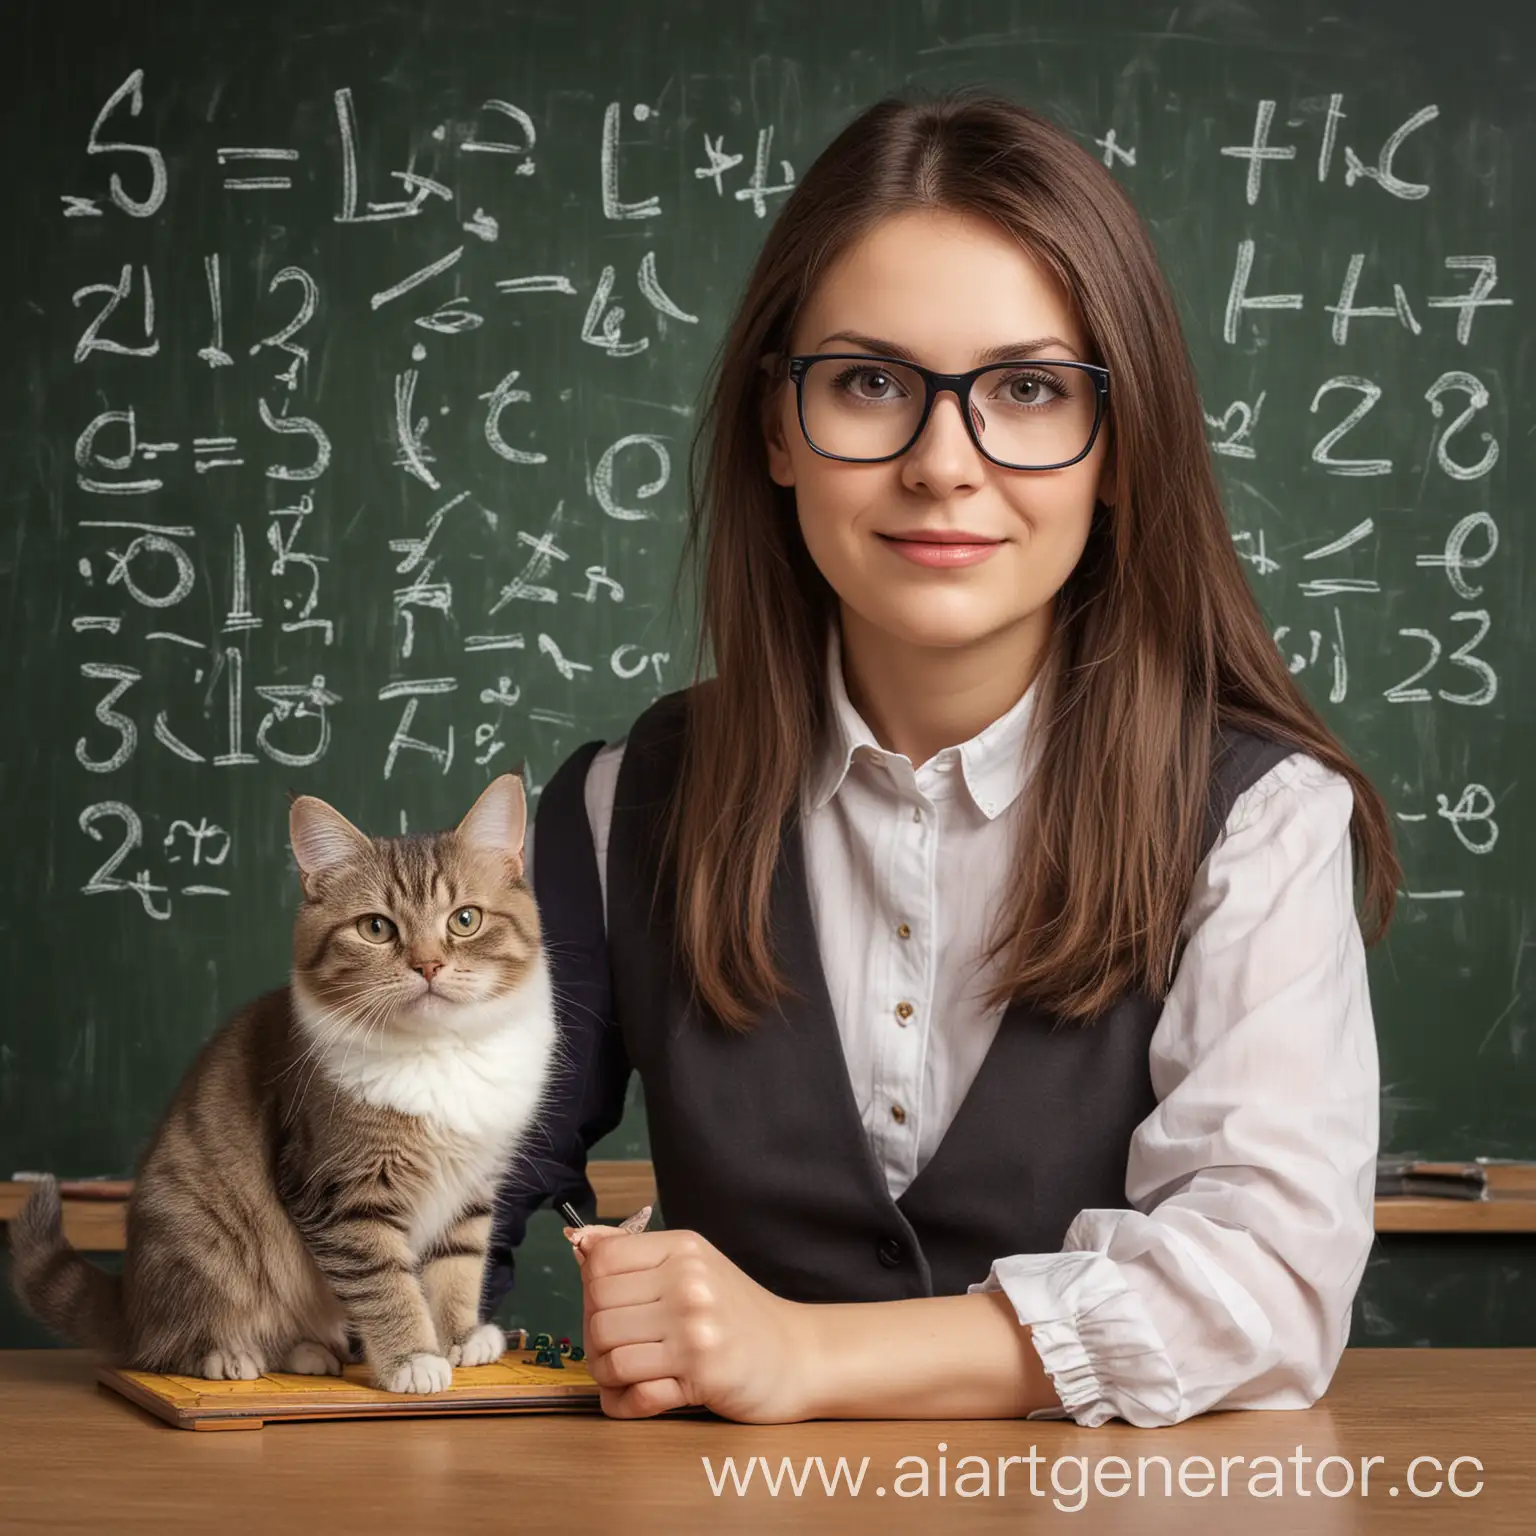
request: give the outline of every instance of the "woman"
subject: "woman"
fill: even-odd
[[[665,1231],[583,1236],[585,1342],[607,1413],[632,1417],[699,1402],[732,1419],[1045,1415],[1163,1425],[1214,1407],[1303,1407],[1323,1392],[1337,1363],[1371,1239],[1378,1077],[1354,871],[1372,939],[1390,919],[1397,872],[1384,805],[1293,684],[1244,579],[1214,484],[1197,391],[1174,307],[1143,226],[1109,174],[1054,126],[997,97],[966,93],[929,103],[880,102],[842,132],[783,206],[753,271],[712,385],[688,546],[700,565],[700,640],[715,675],[650,706],[620,743],[586,743],[553,776],[538,806],[536,880],[574,1064],[548,1160],[504,1194],[497,1233],[504,1255],[543,1196],[589,1202],[583,1151],[618,1121],[631,1068],[641,1074]]]

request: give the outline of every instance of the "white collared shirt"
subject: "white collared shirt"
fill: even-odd
[[[1353,1300],[1373,1238],[1379,1073],[1363,946],[1353,901],[1349,783],[1307,756],[1286,758],[1237,799],[1216,847],[1198,870],[1184,918],[1187,946],[1149,1045],[1156,1108],[1132,1135],[1125,1186],[1130,1209],[1087,1209],[1074,1219],[1057,1254],[1000,1255],[971,1290],[1005,1290],[1065,1405],[1035,1414],[1095,1426],[1117,1416],[1137,1425],[1166,1425],[1210,1409],[1308,1407],[1328,1385],[1347,1338]],[[986,1054],[1004,1010],[983,1008],[985,925],[1004,893],[1029,774],[1033,689],[978,735],[915,766],[903,755],[883,751],[846,696],[836,624],[826,654],[834,726],[804,786],[806,876],[824,971],[860,1115],[894,1199],[934,1154]],[[600,750],[587,772],[586,803],[605,896],[608,826],[624,741]]]

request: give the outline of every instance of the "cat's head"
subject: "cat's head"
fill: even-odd
[[[290,837],[304,896],[294,926],[293,981],[306,1003],[320,1006],[340,1027],[451,1031],[485,1015],[484,1006],[516,991],[540,959],[541,931],[536,901],[524,875],[526,801],[521,777],[508,773],[492,781],[454,830],[371,839],[325,801],[309,795],[295,797],[290,808]]]

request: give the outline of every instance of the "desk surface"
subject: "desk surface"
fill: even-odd
[[[1529,1533],[1536,1518],[1536,1350],[1348,1350],[1329,1394],[1309,1411],[1212,1413],[1160,1431],[1114,1423],[1092,1431],[1048,1421],[866,1421],[749,1427],[718,1420],[611,1421],[602,1416],[277,1424],[255,1434],[201,1435],[168,1427],[93,1383],[93,1357],[78,1351],[0,1351],[0,1526],[7,1532],[234,1532],[312,1528],[327,1533],[575,1531],[640,1536],[701,1532],[1018,1531],[1025,1522],[1095,1533],[1175,1532],[1176,1536],[1428,1532]],[[819,1456],[830,1473],[841,1455],[854,1471],[869,1457],[861,1492],[826,1494],[814,1466],[799,1498],[786,1481],[772,1497],[754,1466],[747,1494],[712,1495],[703,1462],[758,1457],[793,1463]],[[1319,1462],[1347,1458],[1354,1491],[1330,1498],[1317,1488]],[[1034,1495],[1027,1461],[1006,1468],[1007,1489],[998,1491],[998,1458],[1028,1456],[1038,1451]],[[1138,1459],[1161,1456],[1172,1467],[1173,1491],[1165,1494],[1161,1464],[1147,1463],[1145,1491],[1137,1492]],[[1454,1473],[1467,1498],[1436,1487],[1457,1457],[1477,1457]],[[1344,1490],[1346,1466],[1337,1460],[1321,1467],[1327,1487]],[[902,1457],[926,1457],[929,1492],[918,1493],[918,1464]],[[1414,1457],[1438,1458],[1417,1468],[1417,1497],[1406,1481]],[[1077,1493],[1081,1472],[1068,1457],[1087,1458],[1087,1493]],[[978,1464],[963,1457],[985,1458],[991,1485],[983,1492]],[[1228,1457],[1227,1495],[1218,1479]]]

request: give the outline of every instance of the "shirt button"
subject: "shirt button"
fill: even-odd
[[[904,1123],[906,1118],[906,1112],[900,1104],[893,1104],[891,1107],[891,1114],[893,1119],[899,1124]]]
[[[904,922],[897,927],[897,933],[900,938],[905,939],[911,937],[911,931],[910,926]]]
[[[897,1004],[894,1011],[898,1020],[904,1023],[911,1017],[914,1010],[910,1002],[903,1000]]]
[[[921,808],[914,807],[912,817],[915,822],[921,822],[922,818],[922,813]]]
[[[902,1262],[905,1255],[905,1246],[898,1238],[886,1237],[877,1244],[877,1255],[880,1263],[886,1267],[895,1268]]]

